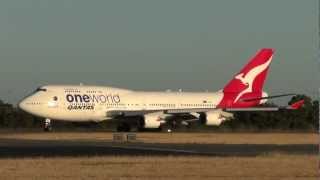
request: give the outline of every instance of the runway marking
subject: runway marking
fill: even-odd
[[[132,147],[124,146],[116,146],[113,145],[109,147],[116,148],[128,149],[137,150],[149,150],[153,151],[170,152],[185,153],[194,154],[198,154],[202,153],[200,152],[189,150],[174,149],[164,148],[147,147],[131,146]]]

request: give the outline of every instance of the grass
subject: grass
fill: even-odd
[[[185,157],[181,156],[177,157],[158,157],[140,156],[100,157],[59,158],[13,159],[0,159],[0,179],[11,180],[34,180],[38,179],[45,180],[93,179],[97,180],[120,179],[118,180],[137,179],[141,180],[154,179],[166,179],[183,180],[206,179],[301,179],[319,179],[320,177],[318,173],[316,156],[298,156],[274,154],[265,156],[255,157]]]
[[[314,133],[138,133],[137,136],[138,140],[148,143],[186,143],[209,144],[215,143],[232,144],[319,144],[319,138],[318,134]],[[32,139],[33,140],[90,140],[95,140],[112,141],[112,133],[94,132],[54,132],[52,133],[16,133],[0,134],[0,138]]]
[[[110,179],[115,180],[146,180],[153,179],[160,180],[164,179],[181,180],[208,179],[241,179],[245,180],[256,179],[319,179],[318,156],[314,155],[267,154],[255,157],[215,157],[193,156],[111,156],[77,157],[47,157],[4,159],[0,159],[0,180],[58,180],[85,179],[106,180]],[[214,143],[237,144],[318,144],[319,139],[317,134],[307,133],[171,133],[140,133],[136,135],[140,141],[151,143],[188,143],[209,144]],[[28,133],[1,133],[0,138],[4,138],[44,140],[93,140],[112,141],[112,133],[92,132],[93,133],[80,132]]]

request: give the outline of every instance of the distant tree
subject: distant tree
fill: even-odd
[[[288,103],[290,105],[300,100],[304,100],[304,104],[303,107],[297,110],[290,111],[288,114],[287,119],[290,123],[289,129],[308,129],[315,128],[314,119],[314,112],[313,103],[310,97],[309,97],[305,95],[296,95],[295,97],[294,95]]]
[[[319,132],[319,102],[320,101],[317,100],[313,101],[313,110],[312,114],[313,112],[313,117],[311,123],[312,124],[314,125],[314,129],[317,129]]]
[[[265,111],[249,112],[238,112],[234,113],[234,118],[231,120],[223,123],[222,128],[241,129],[266,130],[270,129],[297,130],[307,129],[314,130],[318,128],[319,124],[319,118],[318,120],[319,114],[319,101],[314,101],[309,97],[305,95],[297,95],[292,97],[288,104],[290,105],[300,100],[304,99],[305,103],[301,109],[295,110],[287,110],[272,112]],[[277,105],[271,103],[267,103],[262,105],[262,107],[273,107]]]

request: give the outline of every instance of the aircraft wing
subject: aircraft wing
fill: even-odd
[[[176,109],[158,110],[154,110],[136,111],[116,110],[112,110],[107,112],[107,116],[109,117],[126,116],[133,116],[137,115],[146,114],[157,112],[162,112],[165,114],[185,114],[198,113],[211,111],[216,109],[210,108],[196,108],[192,109]],[[303,106],[304,102],[304,100],[300,100],[288,106],[282,107],[262,107],[242,108],[231,108],[233,107],[221,109],[226,112],[230,112],[259,111],[270,111],[289,110],[295,110],[299,109]]]
[[[296,95],[298,94],[294,94],[290,93],[291,94],[284,94],[269,96],[257,98],[241,98],[240,101],[247,102],[260,100],[271,99],[283,97],[292,96]]]
[[[275,111],[284,110],[288,108],[276,107],[257,107],[255,108],[228,108],[224,109],[224,111],[229,112],[242,112],[257,111]]]
[[[106,117],[115,117],[132,116],[137,116],[152,113],[159,112],[163,112],[163,114],[174,115],[178,115],[194,113],[206,112],[211,110],[211,111],[215,109],[198,109],[194,108],[196,109],[177,109],[159,110],[150,110],[140,111],[122,110],[109,110],[106,115],[108,116]]]
[[[183,114],[194,113],[205,112],[214,110],[213,108],[209,109],[211,108],[196,108],[192,109],[180,109],[164,110],[165,115],[166,114]]]
[[[223,111],[229,112],[246,111],[270,111],[289,110],[296,110],[301,108],[304,104],[304,100],[300,100],[288,106],[278,107],[260,107],[242,108],[231,108],[233,107],[228,108],[224,108]],[[165,110],[164,113],[171,114],[189,113],[200,112],[206,112],[214,109],[199,108],[201,109],[194,108],[196,109],[181,109]]]

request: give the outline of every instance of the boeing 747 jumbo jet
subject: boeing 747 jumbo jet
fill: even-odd
[[[100,86],[70,85],[48,85],[37,88],[34,93],[21,101],[18,106],[23,110],[36,116],[45,118],[45,130],[51,130],[51,119],[76,122],[80,122],[93,121],[97,122],[114,119],[118,122],[117,131],[129,131],[133,123],[140,128],[160,128],[162,124],[168,123],[170,118],[188,116],[190,119],[181,120],[181,123],[186,124],[191,121],[198,121],[207,125],[220,125],[223,121],[233,117],[231,112],[236,111],[276,111],[282,109],[298,109],[303,103],[303,101],[299,101],[288,107],[258,107],[270,98],[292,95],[288,94],[268,97],[267,93],[263,91],[263,87],[273,55],[273,50],[265,48],[260,50],[239,73],[237,73],[223,89],[216,92],[154,92],[136,91],[111,87]]]

